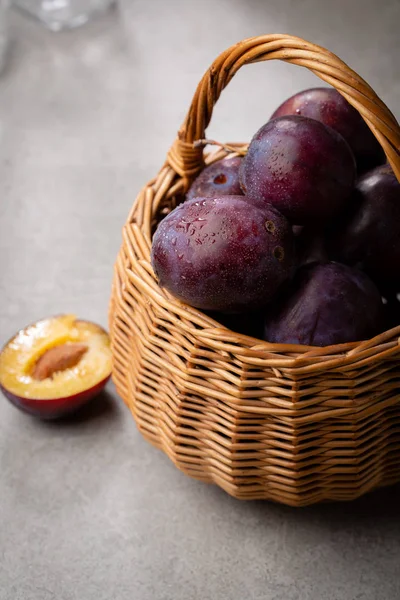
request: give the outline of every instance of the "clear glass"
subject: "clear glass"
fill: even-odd
[[[115,0],[12,0],[15,6],[39,20],[51,30],[56,31],[77,27],[85,23],[94,16],[103,12],[115,4]]]
[[[7,11],[9,3],[8,0],[0,0],[0,72],[2,71],[5,64],[5,60],[6,56],[8,41],[7,15]]]

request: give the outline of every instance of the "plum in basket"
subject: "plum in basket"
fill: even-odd
[[[253,137],[240,169],[240,181],[244,194],[257,202],[270,203],[295,224],[300,225],[321,223],[327,221],[340,210],[350,194],[354,184],[356,172],[355,160],[349,146],[340,134],[316,120],[297,116],[285,116],[273,120],[264,125]]]
[[[379,292],[374,284],[364,272],[339,263],[330,262],[325,264],[311,264],[300,268],[284,296],[278,300],[271,309],[266,309],[265,329],[264,334],[266,340],[270,342],[323,346],[364,340],[376,335],[383,329],[384,319],[383,303]]]
[[[383,290],[398,285],[400,270],[400,185],[389,165],[383,165],[366,174],[358,180],[351,209],[339,219],[331,232],[329,244],[332,258],[351,265],[360,265]]]
[[[220,160],[206,167],[194,181],[191,186],[187,194],[187,199],[191,199],[195,197],[215,197],[223,195],[242,195],[242,192],[239,181],[239,168],[242,161],[242,157],[233,157]]]
[[[305,90],[294,95],[285,101],[274,113],[271,118],[280,117],[286,115],[298,115],[315,119],[337,131],[346,140],[353,152],[357,163],[358,172],[361,173],[385,163],[385,155],[379,143],[361,116],[336,89],[320,87]]]
[[[255,206],[242,196],[223,196],[215,198],[194,198],[181,204],[162,220],[154,235],[152,249],[152,265],[161,285],[182,301],[200,309],[227,312],[244,312],[264,306],[275,294],[279,288],[290,276],[294,265],[293,236],[290,224],[274,207],[266,207],[262,210]]]

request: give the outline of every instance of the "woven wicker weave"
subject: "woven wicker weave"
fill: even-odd
[[[192,142],[203,139],[215,104],[223,89],[242,65],[277,58],[305,67],[336,88],[361,114],[383,147],[398,179],[400,175],[400,130],[395,118],[367,84],[343,62],[325,49],[289,35],[267,35],[243,41],[221,54],[201,80],[184,123],[161,171],[138,195],[123,231],[123,242],[116,264],[110,311],[110,324],[114,362],[113,378],[119,392],[130,408],[140,430],[147,440],[163,450],[182,472],[201,480],[216,483],[233,496],[243,499],[267,499],[298,506],[329,500],[351,500],[374,488],[400,481],[400,326],[369,341],[322,348],[271,344],[231,332],[198,311],[179,302],[157,285],[150,263],[151,236],[160,217],[180,202],[191,181],[204,165],[203,149]],[[239,146],[232,144],[205,159],[206,163],[234,152]]]

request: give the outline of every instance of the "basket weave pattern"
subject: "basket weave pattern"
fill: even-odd
[[[123,230],[123,242],[116,264],[110,308],[110,326],[114,362],[113,377],[119,393],[130,408],[140,430],[147,440],[163,450],[183,472],[200,480],[216,483],[233,496],[244,499],[267,499],[298,506],[329,500],[351,500],[374,488],[400,481],[400,326],[371,340],[322,348],[272,344],[231,332],[197,310],[182,304],[158,286],[150,262],[151,238],[159,218],[181,201],[191,182],[205,164],[239,150],[240,144],[233,144],[205,158],[201,147],[193,142],[203,139],[215,104],[222,91],[242,65],[277,58],[306,68],[336,88],[361,114],[381,144],[400,181],[400,130],[395,118],[364,80],[333,54],[322,48],[288,35],[266,35],[241,42],[221,54],[201,80],[184,123],[161,171],[139,194]]]

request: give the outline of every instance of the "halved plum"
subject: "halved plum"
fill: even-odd
[[[97,324],[77,319],[72,315],[61,315],[42,320],[18,332],[5,346],[0,355],[0,386],[4,394],[15,406],[28,413],[44,419],[59,418],[76,410],[95,396],[103,389],[111,374],[111,360],[110,341],[107,332]]]

